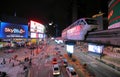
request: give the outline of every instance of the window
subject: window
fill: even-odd
[[[83,20],[81,20],[80,23],[82,25],[86,25],[85,21]]]
[[[97,20],[91,19],[86,19],[87,24],[88,24],[91,25],[89,24],[94,25],[98,25]]]

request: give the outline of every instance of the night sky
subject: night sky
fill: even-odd
[[[0,15],[3,15],[14,16],[16,12],[16,16],[19,17],[35,20],[42,23],[47,24],[52,21],[56,24],[58,25],[61,30],[63,29],[72,23],[72,9],[74,0],[1,0],[0,3]],[[92,17],[92,15],[96,14],[100,11],[106,14],[103,15],[106,16],[107,16],[108,2],[108,0],[77,0],[76,6],[77,8],[77,14],[78,12],[77,19],[78,19],[82,17]]]

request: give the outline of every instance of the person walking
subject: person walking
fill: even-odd
[[[6,61],[4,57],[3,60],[3,64],[6,64]]]
[[[9,59],[9,64],[11,61],[11,59]]]

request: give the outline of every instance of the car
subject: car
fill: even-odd
[[[58,64],[54,64],[53,67],[53,75],[60,75],[60,68]]]
[[[69,77],[78,77],[78,75],[75,70],[72,66],[67,66],[66,69],[67,73]]]
[[[55,47],[55,50],[59,50],[59,48],[57,47]]]
[[[61,52],[62,51],[56,51],[56,55],[59,55]]]
[[[59,58],[62,59],[63,57],[63,55],[61,54],[59,54]]]
[[[67,59],[63,58],[65,59],[62,59],[62,65],[66,67],[68,66],[68,64]]]
[[[9,49],[3,52],[8,53],[12,53],[16,51],[13,49]]]
[[[52,61],[53,64],[57,64],[57,58],[53,58]]]

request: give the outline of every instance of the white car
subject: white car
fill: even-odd
[[[75,70],[72,66],[67,66],[66,69],[67,72],[69,77],[78,77],[78,75]]]
[[[58,44],[62,44],[63,42],[63,40],[56,40],[54,41]]]
[[[53,75],[60,75],[60,68],[58,64],[53,64]]]

